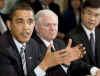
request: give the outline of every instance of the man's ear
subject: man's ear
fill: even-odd
[[[9,30],[11,30],[11,22],[12,21],[8,20],[6,22],[7,25]]]

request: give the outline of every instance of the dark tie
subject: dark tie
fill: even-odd
[[[92,52],[94,57],[95,57],[95,45],[94,34],[92,33],[90,33],[90,43]]]
[[[20,54],[22,61],[23,68],[25,76],[27,76],[27,73],[26,62],[24,50],[25,50],[25,46],[24,44],[21,48]]]
[[[54,52],[55,50],[56,49],[52,46],[51,48],[51,52]]]

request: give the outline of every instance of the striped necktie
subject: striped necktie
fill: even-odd
[[[24,44],[21,48],[20,54],[22,61],[23,68],[25,76],[27,76],[27,72],[26,63],[25,54],[24,49],[25,51],[25,46]]]

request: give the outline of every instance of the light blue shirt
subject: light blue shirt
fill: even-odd
[[[15,43],[19,53],[20,53],[21,49],[22,46],[27,44],[25,43],[23,43],[23,44],[18,41],[14,38],[13,39]]]

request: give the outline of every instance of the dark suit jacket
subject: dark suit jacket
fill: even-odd
[[[0,76],[24,76],[23,68],[22,65],[21,58],[19,54],[18,50],[14,42],[13,41],[12,37],[9,32],[7,32],[1,36],[0,39]],[[32,73],[34,69],[34,67],[35,67],[39,64],[38,59],[39,59],[38,54],[39,50],[37,49],[39,49],[37,43],[36,44],[35,40],[31,39],[28,43],[27,41],[25,53],[26,55],[26,62],[28,74],[27,76],[34,76],[34,73]]]
[[[73,45],[74,46],[80,43],[82,43],[86,48],[86,54],[82,60],[83,61],[88,64],[94,66],[99,67],[100,69],[100,58],[99,60],[100,56],[100,45],[99,47],[100,43],[100,37],[99,33],[100,35],[100,30],[96,28],[95,31],[95,36],[96,40],[95,38],[96,42],[96,46],[95,50],[96,54],[96,58],[93,57],[93,54],[91,50],[89,41],[87,36],[84,30],[81,25],[79,26],[73,30],[69,33],[68,38],[70,37],[71,39],[72,37]],[[91,71],[90,70],[89,68],[87,72]],[[74,72],[73,74],[75,75]],[[87,66],[87,68],[88,68],[88,67]],[[81,72],[81,71],[80,70],[80,72]],[[84,70],[84,72],[85,72],[85,71]],[[77,73],[77,72],[76,71],[76,73]],[[78,75],[77,74],[77,76],[78,76]]]
[[[57,66],[49,68],[46,72],[46,76],[70,76],[66,74],[60,65],[57,65]],[[47,48],[41,39],[35,34],[33,37],[34,37],[34,38],[39,44],[41,48],[40,56],[40,60],[44,60],[43,59],[46,53]],[[56,39],[52,42],[54,42],[54,46],[56,50],[58,50],[66,47],[65,46],[65,45],[62,40],[58,39]]]

